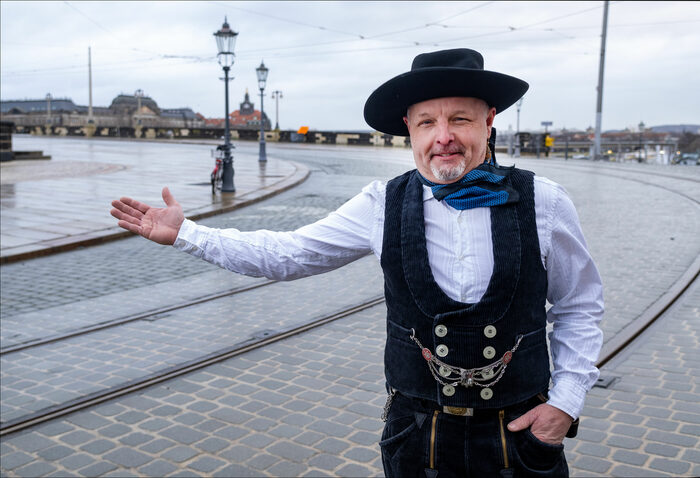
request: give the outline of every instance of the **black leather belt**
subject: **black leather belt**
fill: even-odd
[[[396,396],[420,405],[423,408],[429,410],[437,410],[450,415],[471,417],[472,416],[497,416],[500,410],[507,410],[512,407],[518,407],[529,406],[526,408],[532,408],[547,401],[546,395],[540,393],[520,403],[505,407],[501,409],[494,408],[486,409],[478,409],[463,407],[444,406],[430,400],[409,397],[396,391]],[[572,423],[566,435],[569,438],[574,438],[577,434],[579,423],[579,417]]]

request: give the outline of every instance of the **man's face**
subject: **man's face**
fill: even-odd
[[[496,112],[495,108],[490,108],[483,100],[467,97],[449,97],[429,100],[411,105],[404,120],[408,128],[415,161],[418,171],[429,181],[439,184],[455,182],[484,161],[487,142]]]

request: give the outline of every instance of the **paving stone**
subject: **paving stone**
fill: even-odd
[[[86,429],[94,430],[110,424],[111,422],[95,413],[91,412],[84,412],[70,415],[67,419],[69,422]]]
[[[590,471],[598,473],[605,473],[610,468],[611,464],[610,462],[593,457],[584,455],[582,455],[574,463],[576,467],[583,470]]]
[[[614,461],[619,462],[640,466],[644,465],[647,459],[647,455],[642,454],[625,450],[617,450],[612,457]]]
[[[266,453],[259,453],[247,461],[247,465],[256,469],[260,470],[264,470],[268,468],[274,464],[280,461],[280,458]]]
[[[342,477],[347,477],[370,476],[373,471],[366,467],[360,465],[354,464],[347,464],[336,471],[337,476]]]
[[[209,473],[216,469],[222,467],[227,463],[224,461],[210,457],[203,457],[189,464],[188,467],[203,473]]]
[[[52,447],[46,448],[38,452],[38,455],[42,458],[49,461],[54,461],[65,457],[75,452],[71,448],[61,445],[57,445]],[[4,462],[3,465],[4,468]]]
[[[377,458],[378,454],[377,450],[367,448],[359,447],[354,447],[347,451],[343,456],[344,456],[358,462],[367,463]]]
[[[16,437],[12,437],[10,441],[14,447],[22,451],[29,452],[35,452],[49,447],[56,444],[54,441],[50,440],[35,432],[31,432]]]
[[[114,417],[117,421],[129,424],[134,424],[149,418],[151,416],[143,412],[131,410]]]
[[[97,437],[94,435],[81,430],[77,430],[61,436],[59,441],[72,445],[76,446],[93,440]]]
[[[649,428],[653,428],[669,432],[676,431],[678,428],[678,423],[674,421],[660,419],[658,418],[649,418],[644,424]]]
[[[281,441],[272,445],[267,448],[268,452],[286,459],[302,463],[315,453],[313,449],[299,445],[295,443],[286,441]]]
[[[315,456],[309,460],[309,465],[330,471],[333,470],[343,463],[345,462],[336,456],[324,453],[319,455]]]
[[[46,475],[56,470],[56,467],[48,463],[38,461],[22,467],[15,470],[16,476],[32,477],[36,477]]]
[[[111,463],[104,461],[100,461],[91,464],[77,471],[80,476],[90,477],[105,476],[109,473],[117,469],[117,466]],[[125,472],[124,475],[128,475]]]
[[[606,445],[615,448],[622,448],[634,450],[639,448],[643,445],[643,441],[639,439],[625,436],[612,435],[607,438]]]
[[[7,470],[12,470],[16,468],[24,465],[33,461],[32,456],[22,452],[15,452],[2,456],[2,469]]]
[[[138,469],[139,473],[148,476],[158,477],[162,477],[167,476],[172,473],[178,469],[175,465],[163,460],[155,460]]]
[[[350,446],[347,442],[339,440],[335,438],[329,437],[316,444],[313,448],[332,454],[337,455],[348,448]]]
[[[654,458],[649,465],[651,468],[673,474],[673,475],[678,476],[682,475],[687,472],[690,468],[690,464],[681,461],[675,460],[671,460],[664,458]]]
[[[124,447],[120,447],[103,456],[104,458],[114,463],[123,467],[130,468],[140,467],[151,460],[149,456],[132,449]]]
[[[640,438],[645,434],[647,430],[643,427],[634,426],[630,425],[623,424],[619,424],[612,427],[611,433],[614,433],[633,437]]]
[[[180,425],[176,425],[160,431],[160,434],[179,443],[187,445],[194,443],[206,437],[207,435],[191,428]]]
[[[86,467],[90,464],[94,463],[94,459],[91,456],[84,453],[76,453],[78,454],[73,454],[59,461],[59,463],[61,466],[70,470],[75,470]]]
[[[584,442],[580,442],[576,448],[575,451],[580,454],[588,455],[603,458],[607,457],[610,454],[611,448],[603,445],[596,444]]]
[[[176,443],[170,440],[162,438],[159,438],[147,443],[139,448],[139,449],[151,454],[156,454],[166,449],[176,445]]]
[[[139,432],[135,432],[123,437],[119,439],[119,442],[127,446],[134,447],[141,444],[145,443],[153,439],[153,436],[143,433]]]
[[[661,442],[663,443],[685,447],[692,447],[696,445],[698,441],[698,439],[689,436],[655,430],[651,430],[646,437],[648,440]]]
[[[66,433],[75,429],[75,427],[67,423],[63,422],[56,422],[52,423],[46,424],[36,430],[39,433],[45,436],[53,437],[61,434]]]
[[[199,452],[191,447],[181,446],[177,446],[172,448],[161,454],[161,458],[173,461],[177,463],[183,462],[199,454]]]
[[[107,427],[103,428],[99,430],[101,436],[105,436],[111,438],[115,438],[119,436],[123,435],[131,431],[132,429],[126,425],[120,424],[114,424]]]
[[[627,465],[616,465],[611,471],[609,476],[629,478],[638,478],[645,477],[643,478],[665,477],[670,476],[666,474],[653,471],[646,468],[635,467]]]
[[[293,462],[287,461],[281,461],[270,467],[267,471],[269,473],[273,476],[302,476],[308,468],[305,465]]]
[[[649,454],[662,456],[667,457],[676,457],[679,453],[681,449],[677,447],[669,445],[658,443],[648,443],[643,450]]]
[[[234,477],[260,477],[265,475],[259,472],[238,464],[232,464],[216,472],[211,476],[218,477],[223,477],[227,478]],[[278,476],[284,476],[283,474]],[[287,475],[290,476],[295,476],[293,475]]]
[[[211,437],[198,443],[196,446],[204,451],[212,454],[217,452],[225,448],[229,445],[229,442],[215,437]]]

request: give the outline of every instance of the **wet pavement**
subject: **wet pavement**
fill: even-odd
[[[15,150],[40,150],[51,156],[51,160],[27,160],[3,162],[1,166],[2,192],[0,203],[3,225],[0,237],[0,257],[3,262],[34,257],[48,251],[64,250],[76,244],[91,245],[115,237],[126,237],[123,230],[116,226],[104,205],[123,195],[142,198],[148,204],[161,204],[160,189],[154,188],[154,184],[169,186],[172,192],[184,206],[187,217],[198,218],[215,211],[237,207],[299,182],[306,176],[306,170],[299,165],[273,160],[259,164],[256,155],[234,151],[235,195],[212,195],[209,177],[215,163],[211,153],[217,143],[203,144],[124,141],[116,139],[49,138],[15,134],[12,145]]]
[[[380,305],[332,323],[135,393],[0,439],[2,476],[378,476],[382,474],[377,443],[382,424],[379,418],[384,400],[382,360],[384,305]],[[300,322],[382,293],[381,274],[375,257],[368,256],[343,269],[317,277],[266,286],[180,312],[2,356],[2,421],[96,388],[112,386],[260,332]],[[700,174],[694,168],[522,159],[517,164],[564,184],[576,204],[589,246],[604,279],[607,312],[603,324],[607,343],[663,297],[697,261],[700,254]],[[696,285],[626,352],[603,368],[614,380],[608,388],[596,388],[589,394],[578,438],[565,442],[573,476],[696,476],[700,474],[700,390],[697,383],[700,297]],[[258,284],[262,280],[237,276],[168,248],[134,238],[0,266],[2,281],[2,348],[221,291]],[[326,215],[373,179],[387,179],[411,167],[410,151],[398,149],[267,144],[270,160],[290,161],[310,169],[310,178],[292,189],[264,201],[199,222],[218,227],[292,229]],[[140,182],[137,166],[70,179],[88,184],[100,176],[125,175],[121,187],[137,181],[137,192],[112,189],[116,196],[145,193],[157,200],[162,178],[155,174]],[[237,144],[237,155],[255,160],[256,143]],[[206,186],[178,186],[200,198],[196,188],[212,199]],[[183,207],[188,201],[171,186]],[[7,228],[3,208],[2,237]]]

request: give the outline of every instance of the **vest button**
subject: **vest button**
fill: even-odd
[[[439,374],[444,377],[446,377],[450,376],[451,372],[450,369],[447,368],[443,366],[440,366],[439,369]]]
[[[496,335],[497,331],[496,329],[493,325],[489,325],[484,328],[484,335],[488,338],[492,338]]]
[[[487,380],[493,378],[495,375],[493,369],[485,369],[487,370],[483,370],[481,373],[482,378]]]
[[[491,399],[493,395],[493,391],[489,388],[483,388],[480,393],[480,395],[483,400],[487,400]]]
[[[445,337],[447,334],[447,327],[444,325],[440,324],[435,327],[434,331],[436,336],[441,337]]]
[[[449,350],[447,346],[443,344],[437,346],[436,351],[437,355],[440,357],[444,357],[448,355]],[[495,350],[494,353],[495,355]]]
[[[493,347],[489,346],[483,349],[483,356],[487,359],[491,359],[495,357],[496,353],[495,349]],[[439,351],[438,354],[439,356]]]
[[[449,397],[454,395],[455,393],[455,388],[451,385],[446,385],[442,387],[442,392],[444,395]]]

